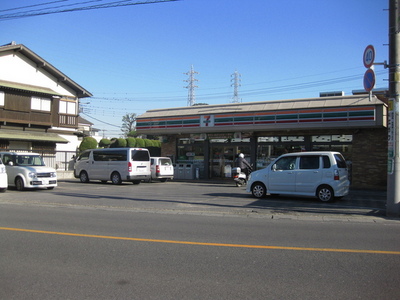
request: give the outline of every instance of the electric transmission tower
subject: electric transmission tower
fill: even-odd
[[[233,81],[234,82],[230,85],[234,87],[234,95],[232,98],[232,103],[238,103],[242,102],[238,95],[238,87],[241,86],[240,81],[241,81],[240,76],[241,78],[241,74],[236,71],[230,76],[232,77],[231,82]]]
[[[184,87],[188,89],[188,98],[187,105],[189,106],[193,106],[195,103],[195,88],[198,88],[198,86],[194,83],[198,81],[198,80],[194,78],[194,75],[199,73],[195,71],[194,72],[193,64],[190,71],[184,74],[189,76],[189,79],[183,81],[190,83]]]

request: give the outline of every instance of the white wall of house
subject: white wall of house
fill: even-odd
[[[69,141],[69,143],[57,143],[56,146],[56,150],[59,151],[76,151],[76,150],[79,146],[81,142],[77,136],[75,135],[71,135],[59,134],[59,136]]]
[[[43,87],[49,88],[54,91],[62,95],[73,97],[76,97],[74,91],[61,83],[57,82],[57,79],[52,76],[42,69],[37,67],[35,63],[34,63],[18,52],[15,53],[10,51],[10,52],[0,54],[0,79],[2,80]]]

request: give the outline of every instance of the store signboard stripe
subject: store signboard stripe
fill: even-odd
[[[253,124],[257,125],[279,123],[293,123],[297,122],[301,123],[310,122],[342,122],[348,120],[357,120],[374,120],[376,113],[375,106],[361,106],[359,107],[336,108],[316,109],[285,110],[270,112],[236,113],[226,114],[220,114],[214,115],[214,126],[222,126],[249,125]],[[181,116],[183,117],[147,118],[137,120],[137,128],[141,130],[145,129],[156,128],[198,127],[200,127],[200,116]]]

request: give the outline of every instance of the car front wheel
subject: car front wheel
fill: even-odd
[[[251,188],[252,195],[257,198],[262,198],[266,196],[266,189],[265,184],[257,182],[259,183],[254,183]]]
[[[21,177],[17,177],[15,181],[15,185],[17,190],[19,191],[23,191],[25,187],[24,184],[23,179]]]
[[[86,183],[89,182],[89,178],[87,173],[85,172],[87,171],[82,171],[80,174],[80,180],[82,183]]]

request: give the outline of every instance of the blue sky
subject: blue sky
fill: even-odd
[[[240,1],[224,0],[183,0],[179,1],[54,14],[0,21],[0,45],[14,41],[25,45],[93,94],[92,98],[82,99],[83,117],[90,121],[108,137],[116,137],[121,134],[122,116],[128,113],[142,114],[149,109],[187,106],[187,74],[193,64],[196,72],[196,102],[212,104],[230,103],[233,97],[232,76],[236,69],[241,75],[241,85],[238,90],[242,102],[318,97],[320,92],[339,91],[351,94],[353,90],[363,89],[363,77],[366,70],[363,64],[363,52],[367,45],[372,44],[376,52],[375,62],[382,62],[388,59],[388,1],[376,0],[339,0],[333,1],[311,0],[289,0],[279,1],[257,0]],[[52,0],[2,0],[0,4],[0,18],[6,9],[47,2]],[[387,70],[382,66],[375,66],[377,88],[387,88]],[[57,5],[79,2],[84,0],[67,0]]]

